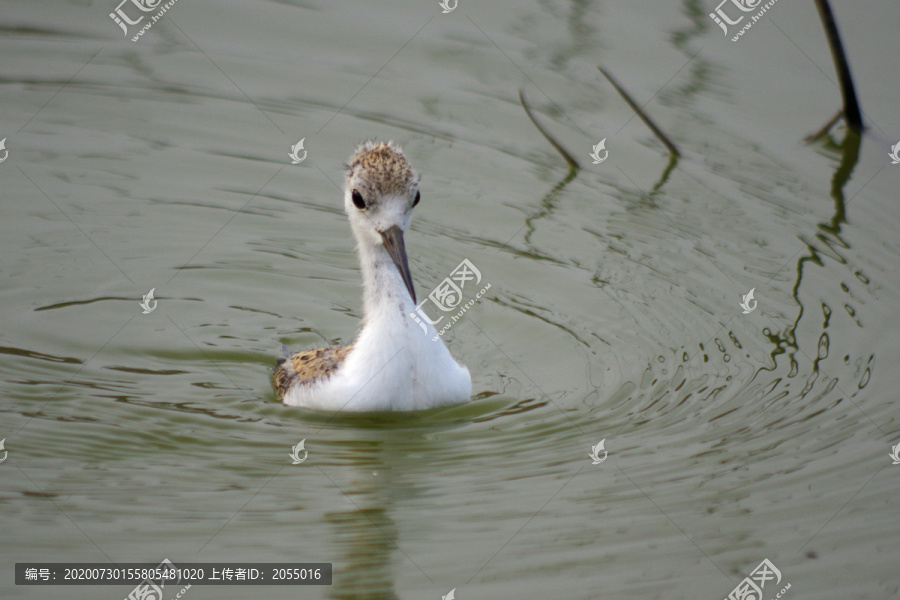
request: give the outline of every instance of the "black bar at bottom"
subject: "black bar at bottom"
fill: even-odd
[[[332,585],[332,563],[181,563],[176,565],[167,561],[163,563],[124,563],[120,564],[100,563],[15,563],[15,585],[137,585],[145,583],[163,588],[190,585]]]

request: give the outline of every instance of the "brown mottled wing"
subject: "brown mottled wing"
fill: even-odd
[[[299,352],[285,359],[281,359],[275,368],[273,375],[273,382],[276,389],[282,399],[293,386],[313,383],[319,380],[329,377],[341,364],[351,349],[352,345],[341,347],[330,347]]]

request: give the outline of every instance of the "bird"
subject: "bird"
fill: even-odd
[[[413,171],[401,148],[393,142],[368,141],[358,146],[348,163],[344,192],[344,207],[357,244],[363,280],[363,317],[358,334],[351,344],[300,351],[279,360],[273,374],[274,385],[284,405],[327,411],[412,411],[470,401],[472,386],[469,370],[453,357],[430,323],[415,319],[417,302],[403,235],[410,227],[413,209],[420,202],[419,175]]]

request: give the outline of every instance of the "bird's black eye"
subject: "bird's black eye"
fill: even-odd
[[[419,203],[420,199],[420,193],[421,192],[417,191],[414,201],[412,205],[414,207]]]
[[[366,206],[365,202],[362,196],[359,191],[354,189],[352,192],[352,200],[355,206],[359,209],[364,209]]]

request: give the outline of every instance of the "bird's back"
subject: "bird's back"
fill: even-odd
[[[312,384],[328,378],[338,369],[352,348],[352,344],[344,347],[329,347],[302,351],[280,360],[274,370],[273,377],[273,383],[282,401],[290,389],[295,386]]]

